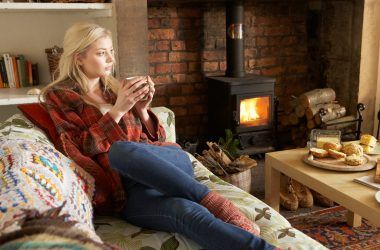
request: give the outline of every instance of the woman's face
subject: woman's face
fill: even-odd
[[[79,64],[86,76],[90,79],[101,77],[112,74],[112,72],[114,61],[114,52],[113,47],[112,40],[109,36],[105,36],[100,38],[96,41],[83,53],[78,55],[77,59]]]

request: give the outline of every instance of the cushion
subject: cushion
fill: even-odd
[[[68,220],[73,221],[77,221],[76,227],[99,242],[101,240],[96,236],[92,222],[93,209],[91,203],[94,191],[94,180],[91,176],[72,161],[55,149],[52,145],[20,139],[10,140],[0,139],[0,232],[7,232],[19,229],[16,225],[12,224],[15,218],[24,216],[25,210],[34,209],[41,213],[64,204],[61,213],[69,215]]]
[[[47,134],[49,138],[54,144],[58,140],[59,136],[56,130],[56,128],[49,114],[43,106],[42,104],[38,103],[32,103],[30,104],[21,104],[17,106],[22,112],[30,121],[41,129]]]
[[[155,107],[151,108],[152,112],[156,115],[164,129],[166,134],[166,142],[171,142],[175,143],[176,141],[175,121],[175,115],[173,111],[165,107]]]
[[[0,123],[0,139],[22,139],[27,140],[31,142],[38,142],[47,144],[52,145],[52,143],[47,136],[42,130],[37,127],[22,114],[15,114],[9,118],[5,121]]]

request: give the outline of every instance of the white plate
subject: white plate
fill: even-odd
[[[375,198],[379,204],[380,202],[380,191],[378,191],[377,193],[376,191]]]

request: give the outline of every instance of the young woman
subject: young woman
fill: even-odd
[[[175,144],[162,143],[166,136],[156,116],[150,111],[149,106],[154,95],[154,83],[150,77],[141,76],[119,82],[112,75],[115,60],[111,36],[109,31],[95,24],[89,23],[74,24],[65,34],[63,45],[64,50],[59,63],[59,77],[42,91],[44,103],[60,136],[55,146],[94,176],[96,183],[96,191],[94,201],[96,211],[102,213],[116,211],[126,220],[138,226],[164,231],[180,233],[192,239],[207,249],[271,249],[275,248],[259,237],[259,228],[247,218],[229,201],[195,180],[192,165],[187,155]]]

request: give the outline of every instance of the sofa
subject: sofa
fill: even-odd
[[[47,134],[22,114],[16,114],[0,123],[0,244],[2,233],[15,231],[18,227],[12,228],[11,218],[22,216],[25,206],[29,209],[37,208],[44,211],[62,205],[63,211],[69,215],[68,220],[76,221],[77,228],[98,243],[104,242],[125,249],[151,249],[201,249],[203,248],[180,234],[156,231],[135,226],[128,223],[116,217],[108,216],[97,216],[92,214],[91,199],[95,190],[92,177],[69,159],[56,151]],[[232,201],[250,219],[258,224],[261,230],[261,237],[270,243],[283,249],[327,249],[316,241],[291,226],[287,220],[277,212],[260,200],[246,192],[222,180],[208,170],[195,158],[190,154],[188,154],[193,164],[197,180]],[[151,109],[157,115],[167,134],[167,141],[175,142],[175,117],[172,111],[164,107],[156,107]],[[16,201],[24,207],[18,210],[14,198],[9,198],[9,190],[15,192],[16,188],[22,188],[26,186],[38,185],[43,186],[42,192],[32,188],[24,188],[28,198],[39,194],[34,203],[27,204],[24,198],[23,202]],[[27,171],[45,171],[48,166],[50,172],[44,174],[49,183],[54,183],[55,177],[58,184],[54,185],[55,190],[40,179],[43,174],[32,174],[26,175]],[[47,197],[51,200],[42,204],[43,193],[47,190],[46,186],[50,187]],[[9,166],[10,159],[14,162],[19,162],[19,167]],[[28,156],[31,151],[42,152],[43,156],[35,154]],[[19,178],[17,182],[10,183],[9,178],[15,177]],[[39,183],[33,184],[37,177]],[[5,198],[11,199],[7,204]],[[73,180],[68,184],[67,179]],[[36,155],[39,160],[35,161]],[[11,217],[9,213],[14,213]],[[46,168],[41,170],[37,168]]]

